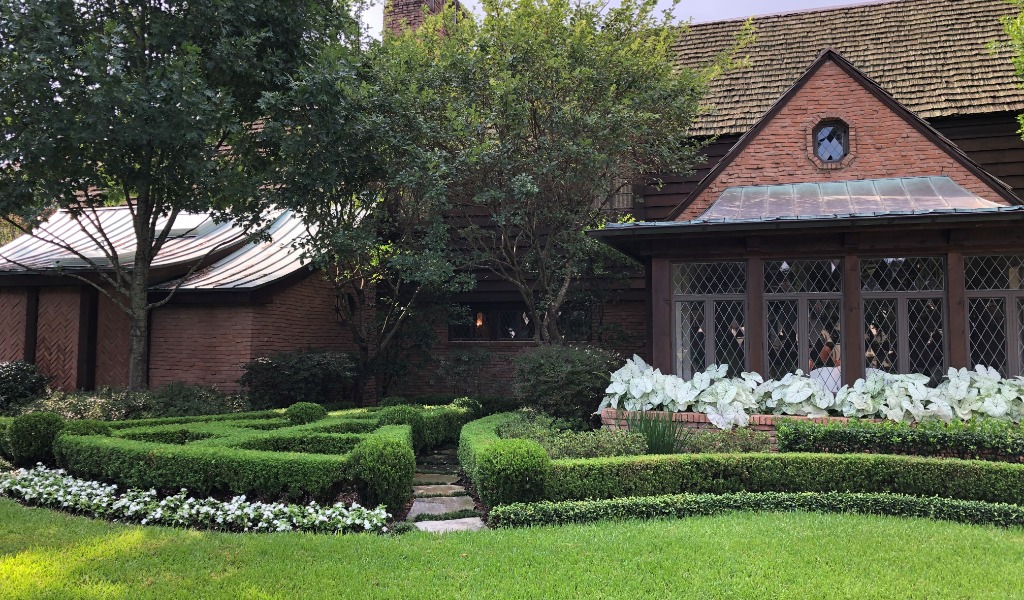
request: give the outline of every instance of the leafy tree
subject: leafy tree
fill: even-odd
[[[325,46],[352,35],[357,25],[344,6],[328,0],[9,0],[0,6],[0,213],[9,225],[29,234],[55,209],[67,209],[81,232],[89,232],[96,251],[70,247],[66,239],[47,238],[47,242],[74,253],[91,267],[89,275],[66,273],[97,287],[129,316],[129,386],[136,389],[147,386],[147,319],[149,311],[170,299],[149,302],[151,264],[167,241],[176,218],[182,212],[232,213],[251,226],[261,215],[249,201],[255,181],[234,149],[244,148],[252,125],[261,115],[258,101],[266,94],[288,88],[292,74]],[[122,256],[100,220],[98,207],[125,203],[130,208],[134,241],[131,257]]]
[[[454,140],[448,192],[457,214],[458,236],[477,263],[518,290],[534,324],[536,342],[560,343],[559,314],[601,249],[584,231],[603,225],[615,197],[637,185],[659,182],[653,173],[687,173],[698,158],[699,144],[688,135],[710,78],[733,61],[731,51],[699,70],[674,67],[672,46],[681,31],[668,12],[657,14],[654,0],[626,0],[616,7],[594,0],[484,0],[481,21],[452,7],[428,21],[420,30],[388,38],[386,44],[406,59],[401,65],[408,85],[446,99],[446,105],[433,116]],[[736,45],[745,43],[750,32],[745,29]]]
[[[1024,0],[1005,0],[1019,10],[1016,14],[1001,18],[1004,30],[1009,39],[1007,42],[993,41],[990,45],[990,50],[994,53],[1008,47],[1011,53],[1011,59],[1018,77],[1024,79]],[[1019,133],[1024,134],[1024,115],[1019,115],[1018,120],[1021,125],[1021,129]]]
[[[307,224],[308,234],[301,243],[305,254],[335,288],[338,317],[358,350],[355,399],[360,400],[367,382],[376,374],[384,390],[404,371],[399,363],[405,350],[421,348],[432,339],[432,331],[424,331],[429,315],[421,307],[467,287],[471,279],[457,270],[445,217],[450,210],[446,189],[451,158],[445,140],[448,133],[435,127],[432,113],[444,109],[443,99],[402,79],[404,55],[388,45],[374,44],[368,53],[350,52],[340,47],[324,53],[297,77],[288,91],[268,95],[263,103],[266,119],[259,144],[263,158],[264,202],[294,209]]]

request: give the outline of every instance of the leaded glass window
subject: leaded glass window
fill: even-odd
[[[747,274],[745,262],[692,262],[675,264],[673,268],[673,287],[675,302],[675,323],[676,373],[687,380],[711,364],[728,364],[730,375],[736,375],[747,369],[746,308]]]
[[[970,365],[984,365],[996,368],[999,372],[1008,377],[1024,375],[1024,255],[983,255],[964,257],[964,271],[967,300],[968,350]]]
[[[833,163],[842,161],[849,152],[849,127],[844,123],[838,120],[821,122],[814,130],[815,153],[819,160],[826,163]]]

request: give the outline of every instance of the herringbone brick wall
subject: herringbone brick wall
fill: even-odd
[[[26,288],[0,288],[0,362],[19,360],[24,359],[25,327],[27,293]]]
[[[124,387],[128,382],[128,315],[116,305],[104,294],[100,293],[98,297],[97,318],[96,377],[96,386]]]
[[[80,295],[79,287],[70,286],[40,288],[39,300],[37,351],[37,364],[44,373],[54,377],[53,386],[63,390],[75,390],[77,382],[77,377]]]

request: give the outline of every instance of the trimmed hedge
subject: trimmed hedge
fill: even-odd
[[[1024,526],[1024,507],[1013,504],[996,503],[883,493],[802,492],[794,493],[766,492],[758,493],[739,492],[728,494],[690,494],[583,501],[520,503],[495,507],[489,512],[488,523],[493,527],[518,527],[616,520],[676,518],[717,515],[734,511],[844,513],[926,518],[971,524],[1016,527]]]
[[[61,435],[54,446],[59,464],[78,477],[116,482],[125,486],[173,491],[185,488],[196,494],[245,494],[267,499],[290,498],[311,498],[330,502],[345,488],[357,488],[363,492],[362,501],[367,504],[384,502],[393,507],[400,507],[410,493],[415,460],[411,444],[411,428],[405,425],[383,427],[367,433],[331,433],[322,430],[331,427],[354,428],[357,422],[372,428],[377,423],[372,417],[365,420],[329,417],[317,422],[270,431],[262,431],[239,427],[228,421],[202,421],[186,424],[162,424],[122,429],[110,437],[94,435]]]
[[[505,413],[471,422],[463,428],[459,451],[463,467],[486,503],[485,490],[501,490],[499,502],[600,499],[685,493],[782,492],[882,492],[996,502],[1024,503],[1024,465],[981,461],[866,454],[799,454],[795,453],[701,454],[654,455],[530,462],[533,473],[516,473],[520,479],[532,482],[544,481],[544,493],[538,498],[535,488],[529,486],[518,493],[489,478],[494,474],[480,467],[499,439],[494,430],[515,415]],[[522,450],[525,457],[530,451],[524,448],[503,447],[502,452]],[[503,457],[506,462],[515,462],[513,458]]]
[[[412,495],[412,485],[416,464],[415,454],[412,449],[412,432],[408,425],[394,425],[383,427],[355,448],[352,453],[352,460],[354,467],[354,474],[359,484],[361,495],[366,503],[371,506],[383,504],[393,511],[399,510]]]
[[[285,411],[285,418],[292,423],[297,425],[311,423],[325,418],[329,414],[323,406],[319,404],[308,402],[298,402],[288,407]]]
[[[0,417],[0,457],[8,459],[12,459],[8,434],[9,428],[14,418],[6,417]]]
[[[851,420],[847,423],[833,422],[827,424],[786,419],[777,423],[777,444],[780,452],[806,452],[839,453],[866,452],[884,454],[954,457],[958,458],[1018,462],[1024,461],[1024,430],[1008,422],[991,419],[977,419],[967,422],[955,421],[948,424],[940,422],[923,422],[913,426],[904,423]]]
[[[54,441],[59,435],[65,424],[63,417],[53,413],[41,412],[25,414],[15,418],[8,427],[7,436],[13,463],[17,466],[28,467],[40,462],[48,464],[52,463],[54,458],[53,447]]]

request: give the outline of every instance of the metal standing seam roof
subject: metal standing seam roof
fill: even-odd
[[[69,246],[102,267],[111,265],[103,250],[116,251],[120,264],[131,266],[136,246],[131,214],[126,206],[100,208],[85,213],[77,219],[65,210],[58,211],[36,229],[33,235],[23,235],[0,248],[0,273],[18,273],[62,270],[67,271],[92,270],[92,266],[74,253],[56,244]],[[170,236],[151,266],[158,268],[191,263],[204,257],[213,248],[227,248],[244,240],[244,231],[230,223],[215,223],[209,215],[188,213],[178,214]],[[158,230],[164,226],[166,218],[158,222]]]
[[[968,191],[946,176],[931,176],[770,185],[730,187],[723,191],[713,204],[693,222],[761,221],[785,218],[812,218],[896,214],[921,214],[934,211],[971,210],[995,208],[1000,206]]]
[[[756,38],[741,54],[747,57],[747,66],[725,72],[712,82],[707,96],[708,112],[699,117],[693,132],[698,135],[736,134],[746,132],[801,75],[807,66],[826,48],[834,48],[914,113],[923,118],[1024,110],[1024,94],[1012,63],[1012,49],[1004,45],[990,52],[990,42],[1007,42],[1000,18],[1015,14],[1015,6],[1004,0],[898,0],[893,1],[755,17]],[[717,54],[729,48],[744,19],[693,24],[683,33],[674,48],[677,64],[688,68],[708,64]]]
[[[283,211],[268,228],[269,241],[253,241],[226,257],[195,273],[180,285],[179,290],[252,290],[266,285],[305,268],[306,264],[302,257],[302,251],[297,244],[309,231],[300,218],[291,211]],[[168,282],[157,286],[153,289],[172,289],[176,282]]]

